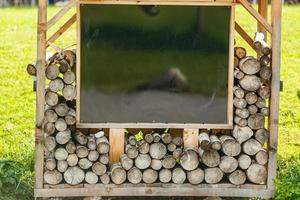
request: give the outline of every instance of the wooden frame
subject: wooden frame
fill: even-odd
[[[254,197],[269,198],[273,196],[274,191],[266,189],[266,186],[260,185],[246,184],[242,186],[237,186],[230,184],[202,184],[197,186],[189,184],[128,184],[116,185],[112,184],[106,185],[99,184],[93,185],[86,184],[84,185],[80,185],[80,189],[78,186],[72,187],[64,188],[64,185],[60,185],[60,188],[56,186],[44,189],[35,189],[35,196],[51,197],[56,196],[62,197],[89,196],[158,196],[211,196],[234,197]]]
[[[193,129],[197,128],[220,129],[233,129],[233,93],[232,89],[233,85],[233,68],[230,66],[233,66],[234,54],[233,50],[234,44],[234,24],[235,4],[228,2],[216,3],[216,5],[220,6],[227,6],[231,7],[230,18],[229,35],[228,58],[229,56],[228,65],[228,85],[227,108],[227,123],[222,124],[222,123],[217,124],[209,123],[84,123],[80,122],[80,57],[80,49],[79,47],[77,53],[76,72],[76,83],[77,87],[76,88],[77,92],[76,101],[77,108],[76,113],[76,126],[79,128],[182,128],[180,129],[188,128]],[[80,47],[80,4],[107,4],[130,5],[140,5],[138,4],[153,5],[153,4],[162,5],[215,5],[214,3],[207,2],[207,0],[201,0],[198,2],[190,2],[186,0],[183,2],[159,1],[139,1],[139,2],[127,0],[128,1],[105,0],[101,1],[85,0],[80,0],[77,5],[77,42],[78,46]]]
[[[240,2],[243,6],[258,22],[258,31],[262,32],[266,35],[268,30],[271,36],[272,54],[272,72],[271,89],[270,108],[269,127],[270,135],[268,147],[269,156],[267,185],[261,185],[245,184],[240,186],[236,186],[231,184],[203,184],[195,186],[188,184],[177,185],[175,184],[140,184],[134,185],[130,184],[116,185],[111,184],[107,185],[103,185],[99,184],[95,185],[82,184],[75,186],[71,186],[63,184],[54,186],[44,185],[43,181],[44,161],[44,157],[43,135],[42,127],[44,119],[45,91],[45,74],[46,60],[47,38],[47,30],[51,27],[75,4],[75,0],[64,8],[47,23],[47,0],[40,0],[38,3],[38,22],[37,27],[38,31],[37,44],[37,82],[36,105],[35,154],[35,188],[34,192],[36,197],[53,197],[58,196],[62,197],[81,196],[219,196],[242,197],[256,197],[269,198],[274,196],[275,189],[274,182],[276,175],[276,163],[278,136],[279,93],[280,89],[280,76],[281,18],[282,0],[272,0],[271,7],[272,16],[270,25],[267,18],[268,13],[266,0],[259,0],[259,9],[257,13],[245,0],[239,0],[237,3],[226,0],[200,0],[196,1],[197,5],[211,5],[213,6],[234,5]],[[112,3],[116,4],[123,3],[148,4],[154,2],[145,0],[141,1],[129,0],[125,1],[111,0],[104,0],[100,3]],[[197,130],[193,129],[198,127],[190,127],[190,129],[185,129],[185,135],[190,139],[185,141],[186,144],[194,144],[195,137],[192,137],[193,133],[197,135]],[[172,0],[174,1],[156,2],[157,4],[188,5],[192,5],[196,2],[185,0]],[[251,47],[251,38],[236,22],[235,27],[237,31],[248,43]],[[84,0],[83,3],[99,3],[99,0]],[[68,27],[65,26],[60,28],[56,33],[63,33]],[[120,132],[120,129],[115,129],[110,132],[113,136]],[[136,124],[135,128],[146,128],[141,124]],[[80,21],[77,14],[77,26],[80,26]],[[58,34],[53,41],[53,42],[62,34]],[[168,128],[177,128],[175,124]],[[111,126],[107,128],[115,128],[117,127]],[[220,129],[225,127],[213,127]],[[72,24],[76,21],[72,19]],[[231,26],[234,26],[233,21]]]

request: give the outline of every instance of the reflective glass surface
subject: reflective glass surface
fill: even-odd
[[[81,71],[80,86],[80,123],[102,123],[106,122],[121,123],[151,122],[162,123],[227,123],[227,92],[230,7],[188,6],[161,5],[157,6],[151,5],[144,6],[132,5],[91,5],[85,4],[80,7],[81,23],[81,50],[80,61]]]

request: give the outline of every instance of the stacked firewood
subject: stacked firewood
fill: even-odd
[[[233,102],[234,106],[234,121],[235,125],[231,135],[241,144],[243,154],[239,156],[239,159],[247,160],[248,165],[239,168],[246,170],[248,179],[248,180],[254,183],[260,184],[265,183],[267,174],[266,166],[268,159],[268,153],[264,147],[267,142],[269,134],[268,130],[265,127],[265,118],[269,116],[269,112],[268,102],[271,93],[270,84],[271,78],[270,57],[271,50],[267,43],[264,40],[264,35],[261,33],[256,33],[253,46],[255,47],[259,56],[258,59],[246,55],[246,50],[241,47],[235,47],[235,67],[234,71],[235,83],[233,90],[234,94],[234,98]]]
[[[72,185],[83,183],[94,184],[98,183],[107,184],[111,183],[120,184],[127,182],[134,184],[141,183],[171,183],[180,184],[187,183],[196,184],[205,183],[212,184],[228,182],[239,185],[249,182],[257,184],[266,184],[268,155],[265,148],[269,134],[265,126],[265,118],[269,116],[268,100],[270,96],[270,88],[271,70],[269,66],[270,60],[270,49],[261,36],[257,33],[254,44],[260,56],[259,60],[246,54],[246,50],[241,47],[235,47],[235,63],[234,74],[235,82],[233,90],[234,96],[234,130],[199,130],[198,144],[200,148],[185,148],[182,136],[173,136],[168,130],[154,130],[150,133],[126,134],[124,154],[120,156],[119,162],[109,166],[109,139],[105,135],[103,131],[99,129],[95,132],[77,129],[75,125],[76,119],[76,110],[75,99],[76,95],[75,78],[75,52],[67,50],[54,54],[47,62],[45,74],[48,80],[45,97],[46,102],[43,129],[45,136],[44,143],[45,147],[44,182],[51,185],[66,183]],[[34,65],[28,65],[27,70],[29,74],[36,75],[36,69]]]
[[[182,137],[172,137],[171,133],[164,132],[160,134],[156,132],[146,134],[141,140],[137,140],[137,136],[131,135],[127,136],[125,152],[120,158],[120,162],[115,164],[111,168],[111,179],[114,184],[121,184],[127,182],[135,184],[140,183],[156,183],[154,182],[182,184],[185,183],[197,184],[204,183],[214,184],[222,182],[229,182],[236,185],[244,184],[247,181],[258,184],[264,184],[267,176],[265,165],[268,159],[267,155],[261,144],[257,144],[254,139],[246,139],[247,143],[241,140],[245,139],[243,133],[234,132],[233,136],[225,135],[226,131],[216,130],[211,131],[205,130],[201,130],[198,138],[199,144],[199,149],[191,148],[184,148]]]
[[[182,137],[172,137],[171,134],[166,132],[161,133],[155,132],[140,136],[141,132],[136,135],[128,135],[126,140],[125,149],[125,153],[120,158],[120,162],[112,166],[111,171],[111,180],[116,184],[121,184],[128,180],[128,182],[136,184],[141,182],[148,183],[160,182],[165,183],[171,182],[179,184],[186,181],[193,183],[197,178],[197,183],[202,182],[204,173],[202,169],[197,169],[199,162],[199,157],[197,152],[192,149],[187,149],[183,150],[183,141]],[[186,173],[185,168],[190,171]]]
[[[108,154],[109,152],[109,144],[108,140],[105,136],[103,131],[94,134],[84,134],[75,127],[76,117],[76,111],[75,99],[76,95],[75,80],[75,52],[67,50],[55,54],[48,59],[45,74],[49,81],[45,96],[46,101],[43,130],[45,134],[44,144],[45,146],[45,163],[44,182],[48,184],[53,184],[66,183],[72,185],[83,183],[83,182],[93,184],[100,182],[108,184],[111,179],[107,173],[107,167],[109,160]],[[34,65],[28,65],[26,70],[32,75],[36,75],[36,70]]]
[[[103,131],[93,134],[86,135],[78,130],[74,132],[68,131],[68,133],[64,132],[59,132],[54,136],[47,136],[45,139],[45,151],[47,152],[45,156],[45,166],[44,181],[48,184],[53,184],[66,183],[72,185],[83,183],[95,184],[100,182],[106,184],[110,183],[110,178],[107,172],[109,159],[108,155],[109,151],[109,145],[108,140],[105,136]]]
[[[267,152],[263,149],[262,144],[258,142],[255,138],[252,138],[253,134],[252,130],[248,127],[241,127],[236,125],[231,135],[223,134],[215,130],[209,134],[206,130],[199,133],[199,153],[202,163],[206,166],[205,173],[206,183],[217,183],[227,179],[231,183],[237,185],[245,184],[246,180],[256,184],[265,184],[267,173],[265,165],[268,159]],[[211,171],[214,171],[212,177],[208,178],[207,172]]]

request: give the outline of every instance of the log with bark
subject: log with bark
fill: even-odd
[[[246,141],[252,137],[253,136],[253,132],[252,129],[246,126],[245,127],[241,127],[237,125],[235,125],[233,130],[232,133],[232,134],[239,143],[242,143]]]
[[[151,163],[151,157],[147,154],[139,154],[135,159],[135,166],[140,169],[146,169],[150,167]]]
[[[165,145],[161,143],[157,142],[152,144],[150,146],[150,151],[149,149],[150,156],[154,159],[159,159],[163,158],[166,154],[167,153],[167,149]],[[153,141],[155,142],[155,140]]]
[[[241,185],[245,183],[246,179],[246,173],[244,171],[240,170],[237,170],[233,172],[228,176],[228,179],[232,184],[237,185]]]
[[[186,175],[185,171],[181,168],[176,168],[172,170],[172,179],[173,183],[178,184],[182,184],[184,183],[186,179]]]
[[[163,169],[159,171],[159,181],[163,183],[167,183],[171,181],[172,177],[172,171],[168,169]]]
[[[260,63],[256,58],[249,56],[246,57],[240,60],[239,67],[242,72],[246,74],[251,75],[255,74],[259,72],[261,67]]]
[[[213,168],[206,168],[204,172],[204,178],[206,183],[213,184],[217,183],[221,181],[223,177],[223,173],[221,169],[217,167]]]
[[[111,166],[111,179],[113,183],[117,184],[121,184],[125,182],[127,177],[126,171],[118,164],[115,164]]]
[[[96,174],[100,176],[106,173],[107,169],[106,165],[103,164],[99,162],[95,162],[92,166],[92,171]]]
[[[268,154],[266,150],[264,149],[262,149],[256,153],[255,158],[256,162],[261,165],[263,165],[267,164],[268,160]]]
[[[248,125],[251,129],[255,130],[264,128],[265,121],[265,117],[261,114],[260,113],[256,113],[254,114],[249,116],[248,121]]]
[[[261,143],[262,147],[268,140],[269,134],[267,130],[264,128],[260,128],[262,129],[259,129],[255,132],[254,136],[257,141]]]
[[[98,182],[99,178],[96,174],[90,171],[88,171],[85,175],[85,181],[90,184],[96,184]]]
[[[36,71],[37,73],[36,66],[35,68],[34,64],[28,64],[26,69],[28,74],[32,76],[36,76]]]
[[[75,80],[75,76],[74,72],[70,71],[68,71],[64,73],[63,78],[63,82],[68,85],[72,84],[72,82],[73,84]]]
[[[218,152],[219,151],[213,150],[205,150],[201,149],[201,147],[199,148],[199,152],[201,159],[201,160],[203,163],[204,164],[208,167],[217,167],[220,163],[220,156]]]
[[[199,164],[199,156],[197,152],[195,150],[191,149],[188,149],[184,150],[180,158],[180,163],[183,168],[184,169],[189,171],[193,170],[197,168]]]
[[[57,92],[61,91],[64,87],[64,83],[62,79],[59,77],[57,78],[56,78],[50,81],[49,84],[49,90],[53,92]]]
[[[147,169],[143,172],[142,177],[143,182],[150,184],[155,182],[158,178],[158,172],[150,168]]]
[[[137,184],[141,182],[143,177],[143,175],[141,171],[141,170],[135,167],[131,168],[127,173],[127,178],[130,183]]]
[[[261,79],[255,75],[245,75],[239,82],[240,86],[244,89],[248,91],[255,91],[259,89],[261,85]]]
[[[238,158],[238,164],[240,168],[244,170],[249,169],[247,168],[251,165],[252,161],[250,156],[246,154],[240,154]]]
[[[71,185],[76,185],[82,183],[85,177],[85,174],[83,170],[77,166],[73,166],[75,167],[69,167],[64,173],[64,179],[66,182],[67,183]]]
[[[44,182],[51,185],[55,185],[60,183],[61,181],[62,183],[63,178],[62,174],[59,171],[55,170],[46,170],[44,173]]]
[[[137,148],[135,146],[127,145],[126,144],[125,151],[126,153],[129,158],[134,159],[138,156],[138,152],[139,153]]]
[[[58,116],[54,110],[52,109],[47,109],[45,112],[45,116],[44,116],[46,121],[51,123],[55,123],[58,118]]]
[[[264,184],[266,183],[267,175],[267,171],[265,166],[259,164],[253,163],[255,164],[251,164],[249,168],[248,168],[246,172],[247,178],[250,182],[257,184]]]
[[[220,139],[222,146],[222,150],[225,155],[230,156],[236,156],[240,154],[241,150],[241,145],[237,140],[232,137],[226,135],[222,135],[219,139]]]
[[[46,69],[45,73],[46,77],[50,80],[53,80],[57,78],[60,72],[58,67],[55,65],[49,65],[51,66],[47,66]]]
[[[61,131],[57,133],[55,138],[57,143],[62,145],[68,143],[70,141],[71,137],[71,130],[69,129],[65,129],[67,130]]]
[[[202,169],[198,168],[197,169],[190,171],[187,172],[187,179],[189,183],[193,184],[197,185],[195,184],[201,184],[199,183],[203,182],[204,178],[204,171]]]
[[[126,154],[122,154],[124,155],[121,155],[120,160],[121,166],[127,171],[133,167],[133,160],[129,158]]]
[[[208,150],[210,147],[210,139],[209,134],[205,132],[201,132],[198,137],[198,140],[200,148],[204,150]]]
[[[210,148],[217,151],[221,149],[222,145],[221,147],[221,143],[219,139],[216,135],[210,135]]]
[[[241,59],[245,57],[246,55],[246,49],[242,47],[235,47],[234,50],[234,55],[239,59]]]
[[[243,152],[247,154],[247,155],[251,155],[252,156],[259,152],[261,149],[262,151],[262,147],[261,145],[257,140],[253,139],[251,139],[247,140],[245,143],[244,142],[242,146]]]
[[[235,88],[234,89],[234,93],[235,97],[236,97],[240,99],[244,97],[245,93],[245,92],[242,88],[238,87],[237,87]]]
[[[237,169],[238,165],[238,159],[237,161],[234,157],[230,156],[222,156],[221,159],[219,166],[220,169],[225,173],[231,173]]]

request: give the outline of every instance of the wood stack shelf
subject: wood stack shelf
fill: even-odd
[[[35,189],[35,197],[72,197],[79,196],[83,197],[104,196],[217,196],[240,197],[258,197],[269,198],[274,196],[274,180],[276,176],[276,160],[277,150],[278,128],[279,95],[280,89],[280,67],[281,11],[282,2],[279,0],[272,0],[271,5],[271,12],[272,16],[271,20],[267,20],[268,12],[268,0],[260,0],[258,3],[258,12],[245,0],[232,1],[228,0],[204,0],[192,1],[188,0],[176,1],[136,1],[130,0],[126,1],[102,0],[104,1],[92,0],[72,0],[64,7],[51,19],[47,21],[47,0],[40,0],[38,8],[38,42],[36,71],[37,81],[36,118]],[[227,5],[232,7],[233,17],[235,11],[234,9],[236,5],[242,5],[257,21],[257,31],[262,32],[265,36],[270,35],[271,53],[270,63],[271,76],[269,81],[270,95],[268,102],[269,113],[267,113],[269,138],[266,147],[268,160],[266,165],[267,177],[264,183],[260,184],[256,184],[248,182],[240,185],[236,185],[226,182],[213,183],[209,184],[204,182],[194,185],[186,182],[181,184],[167,183],[145,183],[131,184],[127,182],[118,185],[111,182],[108,184],[89,184],[82,182],[75,185],[66,184],[60,180],[60,184],[47,184],[44,179],[45,171],[45,108],[47,100],[45,97],[47,93],[46,86],[46,69],[48,65],[46,58],[47,48],[59,37],[74,23],[79,21],[79,14],[75,13],[70,19],[51,36],[47,38],[47,30],[62,18],[73,6],[77,5],[77,13],[80,3],[89,4],[145,4],[176,5],[197,5],[222,6]],[[120,157],[125,151],[125,145],[126,141],[125,128],[136,134],[140,129],[145,133],[149,133],[154,128],[168,128],[172,137],[182,137],[184,149],[189,148],[198,150],[199,144],[198,136],[205,129],[209,132],[216,130],[222,134],[226,133],[232,134],[233,128],[221,126],[217,124],[209,126],[190,125],[184,126],[176,124],[170,124],[167,126],[159,124],[150,127],[146,124],[138,124],[127,126],[123,124],[107,124],[100,127],[92,124],[76,127],[83,132],[95,133],[102,129],[109,141],[109,165],[119,162]],[[231,26],[259,55],[261,54],[254,46],[254,40],[249,35],[237,22],[234,16],[231,20]],[[234,87],[233,83],[234,75],[233,67],[230,71],[232,85],[229,85],[229,92],[232,98],[228,105],[232,113],[237,106],[234,107]],[[234,50],[232,44],[230,56],[231,64],[233,66]],[[231,41],[233,45],[234,34],[234,30],[231,33]],[[77,77],[80,70],[77,57]],[[237,124],[232,117],[232,125]],[[242,142],[244,142],[255,135],[252,135]],[[239,148],[246,148],[244,144]],[[238,136],[234,138],[238,140]]]

